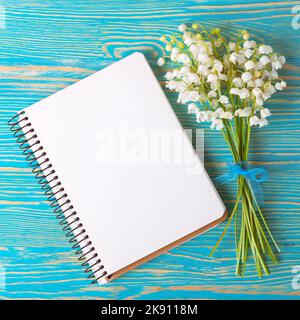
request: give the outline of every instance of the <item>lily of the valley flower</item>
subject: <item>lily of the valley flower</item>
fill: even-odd
[[[165,63],[165,59],[163,58],[159,58],[157,62],[157,63],[159,66],[163,66]]]
[[[177,103],[188,104],[188,113],[195,114],[198,122],[211,122],[211,128],[219,130],[224,129],[224,121],[230,121],[235,117],[248,119],[249,125],[263,127],[269,123],[265,119],[271,115],[270,110],[264,107],[265,102],[277,91],[283,90],[286,86],[286,82],[279,78],[277,70],[286,62],[284,57],[274,52],[271,46],[263,44],[258,44],[252,39],[247,31],[243,30],[242,35],[243,40],[231,41],[224,45],[225,39],[220,36],[220,29],[213,30],[211,36],[207,37],[207,32],[202,32],[199,25],[195,24],[191,27],[184,24],[179,26],[180,35],[169,37],[165,36],[161,38],[165,45],[167,55],[158,59],[158,65],[163,66],[168,58],[179,67],[167,72],[165,76],[167,88],[178,93]],[[206,110],[200,110],[205,105]],[[206,109],[209,105],[210,110]]]

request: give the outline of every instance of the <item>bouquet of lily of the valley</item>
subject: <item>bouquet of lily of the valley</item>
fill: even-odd
[[[274,52],[271,46],[257,43],[249,38],[249,34],[244,30],[240,32],[234,41],[227,41],[218,28],[209,31],[196,23],[189,27],[185,25],[179,25],[179,34],[162,36],[161,41],[165,43],[165,56],[158,59],[158,65],[163,66],[166,62],[170,63],[170,70],[165,74],[167,88],[178,93],[178,103],[188,104],[188,112],[196,115],[197,122],[209,122],[212,129],[220,130],[232,153],[233,162],[228,168],[228,172],[217,179],[222,183],[229,181],[236,180],[238,186],[235,204],[221,236],[211,253],[216,250],[232,221],[235,223],[236,265],[236,274],[240,275],[244,274],[247,258],[251,249],[258,275],[269,274],[265,258],[269,256],[273,262],[277,261],[272,248],[274,246],[279,249],[267,224],[260,207],[261,199],[260,182],[265,181],[268,173],[262,168],[249,169],[248,159],[251,131],[266,126],[270,115],[270,110],[265,107],[266,102],[276,91],[280,91],[286,87],[286,83],[280,79],[277,72],[285,62],[285,58]]]

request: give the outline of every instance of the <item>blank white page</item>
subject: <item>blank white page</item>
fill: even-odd
[[[25,109],[27,115],[57,174],[101,259],[107,273],[111,274],[192,232],[224,216],[225,209],[219,197],[146,60],[141,53],[135,53]],[[171,139],[167,138],[171,132]]]

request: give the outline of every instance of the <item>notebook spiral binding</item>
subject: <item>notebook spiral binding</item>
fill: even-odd
[[[92,244],[80,220],[65,191],[51,163],[29,120],[25,115],[25,111],[21,111],[9,120],[8,124],[20,148],[33,172],[49,202],[65,234],[73,248],[82,266],[86,267],[84,271],[89,279],[95,278],[91,283],[95,283],[108,275]],[[28,137],[29,133],[32,136]]]

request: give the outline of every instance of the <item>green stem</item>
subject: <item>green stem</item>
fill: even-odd
[[[261,277],[264,273],[268,275],[269,273],[265,260],[267,254],[275,264],[277,261],[266,235],[263,227],[264,226],[274,245],[279,249],[261,211],[249,182],[243,175],[238,178],[238,186],[235,204],[227,223],[219,239],[213,249],[210,255],[214,253],[219,246],[227,231],[234,217],[235,217],[235,236],[236,258],[237,262],[236,267],[236,275],[244,275],[245,270],[248,257],[248,252],[250,248],[254,260],[258,276]],[[241,161],[248,161],[249,148],[250,144],[251,129],[248,118],[237,118],[234,122],[234,128],[229,121],[224,121],[224,128],[222,132],[225,139],[230,148],[234,160],[237,164]],[[263,223],[262,227],[257,215],[257,211]],[[239,206],[241,202],[241,211],[239,214]]]
[[[238,208],[239,203],[241,195],[241,192],[238,196],[231,214],[225,227],[220,237],[214,247],[210,254],[211,257],[217,249],[222,240],[226,233],[236,212]]]

